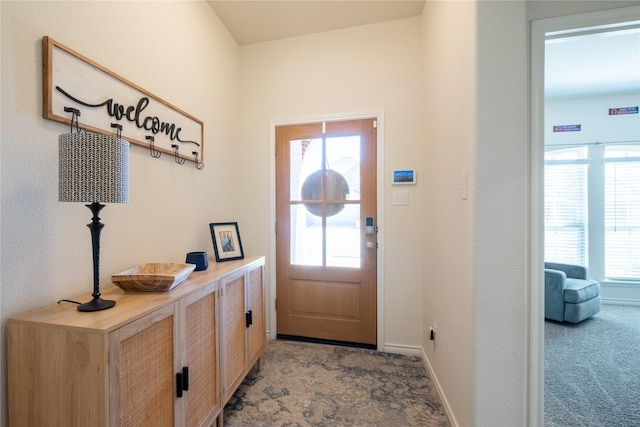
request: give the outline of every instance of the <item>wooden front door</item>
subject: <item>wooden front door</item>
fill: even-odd
[[[276,287],[277,335],[345,342],[376,346],[376,145],[376,119],[363,119],[276,127]]]

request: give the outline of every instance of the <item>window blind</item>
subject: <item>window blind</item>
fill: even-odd
[[[545,232],[545,261],[587,265],[588,241],[588,183],[588,164],[551,160],[546,163],[545,168],[544,198],[545,202],[544,212]]]
[[[605,167],[604,227],[605,233],[605,276],[611,279],[640,280],[640,147],[623,147],[606,147],[605,154]]]

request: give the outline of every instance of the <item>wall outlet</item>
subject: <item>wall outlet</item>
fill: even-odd
[[[436,340],[436,332],[435,325],[429,327],[429,340],[434,341]]]

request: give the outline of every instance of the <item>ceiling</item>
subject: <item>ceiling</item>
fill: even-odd
[[[368,24],[421,15],[426,0],[415,1],[393,0],[382,1],[354,0],[350,1],[320,0],[274,1],[270,0],[253,1],[207,0],[239,45],[243,45],[268,41]]]
[[[548,39],[545,46],[545,97],[553,97],[615,93],[630,91],[640,92],[640,28],[636,23],[635,28],[610,29],[582,34],[565,34],[558,38]]]
[[[244,45],[269,41],[356,26],[421,15],[426,1],[382,0],[341,0],[263,0],[259,1],[229,0],[207,0],[239,45]],[[640,23],[636,22],[632,29],[618,28],[614,32],[591,31],[584,34],[575,32],[560,35],[547,42],[545,50],[545,93],[547,97],[592,95],[600,93],[616,93],[633,90],[640,91]]]

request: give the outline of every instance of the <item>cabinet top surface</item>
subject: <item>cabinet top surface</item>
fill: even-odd
[[[166,292],[126,292],[115,286],[111,286],[102,290],[101,298],[116,301],[116,305],[112,308],[105,310],[93,312],[79,312],[76,305],[63,302],[14,316],[8,320],[9,324],[32,324],[37,323],[41,326],[66,327],[101,334],[105,334],[129,322],[174,302],[193,292],[251,265],[264,265],[264,256],[255,256],[242,259],[219,263],[210,261],[208,269],[201,271],[195,271],[183,282],[170,291]],[[73,299],[78,301],[85,302],[93,298],[88,294]]]

